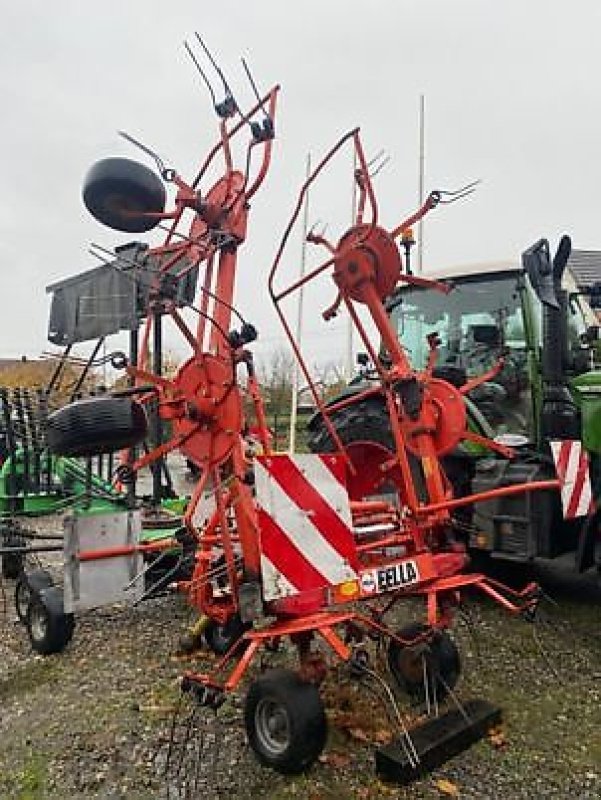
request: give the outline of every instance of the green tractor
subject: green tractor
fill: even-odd
[[[546,240],[541,240],[522,255],[522,265],[494,264],[430,275],[451,288],[447,294],[433,288],[409,284],[398,288],[387,304],[390,316],[415,369],[425,368],[434,334],[438,342],[437,363],[433,374],[461,388],[469,379],[490,371],[490,378],[464,395],[470,429],[514,450],[510,459],[468,441],[441,460],[457,497],[503,486],[552,478],[559,474],[558,454],[569,461],[561,498],[558,491],[518,494],[480,502],[457,511],[453,520],[480,565],[492,559],[513,567],[540,559],[559,562],[580,573],[599,566],[599,516],[593,503],[601,491],[601,371],[595,371],[598,332],[596,312],[597,286],[584,294],[566,269],[571,249],[570,239],[564,236],[553,260]],[[335,411],[330,417],[344,445],[354,443],[353,454],[361,453],[360,442],[375,443],[393,450],[387,412],[379,395],[373,395]],[[326,425],[318,413],[309,421],[309,446],[317,452],[335,449]],[[371,378],[366,358],[360,358],[361,372],[342,393],[349,398],[365,390]]]

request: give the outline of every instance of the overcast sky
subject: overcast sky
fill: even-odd
[[[88,215],[80,199],[82,179],[94,160],[110,155],[140,156],[115,134],[122,128],[155,147],[184,177],[192,174],[218,130],[208,97],[181,44],[200,30],[225,70],[242,105],[251,100],[238,60],[246,55],[262,89],[278,81],[282,86],[272,170],[252,209],[248,238],[239,255],[238,298],[242,312],[261,329],[260,356],[284,341],[267,301],[266,276],[302,180],[308,151],[317,160],[349,127],[360,126],[368,156],[385,149],[391,160],[376,181],[383,225],[393,228],[417,202],[419,94],[426,97],[426,188],[455,188],[477,177],[484,181],[474,196],[465,202],[431,212],[425,230],[425,263],[430,271],[456,263],[518,258],[523,249],[543,234],[555,242],[563,231],[571,234],[575,248],[601,248],[599,188],[601,184],[601,4],[596,0],[373,0],[369,3],[337,0],[206,2],[182,0],[169,4],[146,0],[18,0],[0,0],[0,174],[3,186],[0,219],[0,266],[1,272],[0,357],[38,354],[47,346],[48,284],[98,264],[86,253],[91,240],[110,247],[130,239],[101,226]],[[329,222],[328,234],[336,239],[351,212],[349,164],[335,181],[325,182],[309,216]],[[319,333],[318,310],[331,298],[312,294],[306,303],[306,344],[311,358],[336,357],[344,351],[344,322],[334,322],[326,339]],[[298,268],[298,250],[292,249],[285,265],[291,277]],[[169,346],[186,351],[175,337]]]

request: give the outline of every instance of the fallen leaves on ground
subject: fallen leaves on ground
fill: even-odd
[[[337,751],[330,751],[325,753],[324,753],[319,757],[319,761],[322,763],[337,769],[347,767],[351,761],[351,757],[348,753]]]
[[[449,797],[459,797],[460,795],[459,789],[457,785],[451,781],[444,778],[434,780],[434,784],[437,790],[443,794]]]
[[[499,749],[505,747],[507,744],[507,740],[503,728],[499,726],[497,726],[490,729],[488,733],[488,737],[489,741],[494,747]]]

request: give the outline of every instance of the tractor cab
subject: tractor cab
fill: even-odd
[[[440,342],[436,373],[452,383],[461,384],[492,369],[503,358],[503,367],[486,382],[473,389],[468,396],[488,422],[495,436],[516,443],[522,440],[536,442],[540,436],[537,424],[540,415],[542,339],[542,318],[541,305],[523,268],[504,263],[466,265],[432,276],[452,287],[448,295],[429,287],[406,286],[399,289],[388,304],[392,321],[413,365],[418,369],[426,366],[429,351],[428,336],[435,332]],[[582,371],[582,361],[590,356],[583,347],[582,338],[590,324],[590,316],[583,307],[583,298],[574,296],[568,310],[568,347],[575,374]]]

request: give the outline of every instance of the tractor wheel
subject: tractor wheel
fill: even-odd
[[[427,698],[441,700],[456,686],[460,673],[460,658],[457,646],[446,631],[435,631],[432,639],[411,645],[402,645],[394,641],[390,642],[387,655],[390,670],[400,687],[416,701],[423,702]],[[421,623],[412,623],[399,630],[398,635],[404,639],[411,640],[428,631],[428,626]]]
[[[250,745],[260,763],[284,774],[298,774],[308,769],[317,760],[325,745],[327,734],[327,722],[322,702],[317,688],[312,684],[302,681],[298,674],[290,670],[271,670],[252,683],[248,692],[245,705],[245,724]]]
[[[97,397],[71,403],[50,415],[47,421],[47,438],[49,450],[58,455],[67,456],[89,456],[111,452],[130,447],[141,442],[147,434],[148,424],[146,412],[140,404],[127,397]]]
[[[72,638],[75,624],[73,615],[64,613],[63,595],[62,590],[56,586],[51,586],[32,595],[27,611],[26,624],[32,647],[38,654],[47,655],[62,652]]]
[[[389,450],[394,450],[394,442],[391,430],[389,417],[385,405],[381,401],[365,400],[356,404],[348,406],[336,412],[332,416],[333,424],[343,444],[347,445],[358,441],[367,441],[379,444]],[[316,416],[309,425],[308,447],[314,453],[332,452],[335,448],[335,444],[332,439],[330,433],[321,416]]]
[[[27,611],[33,596],[53,585],[53,578],[47,570],[41,569],[37,569],[27,573],[23,571],[19,576],[15,585],[14,598],[16,612],[19,620],[22,624],[26,624],[27,616]]]
[[[125,232],[144,232],[153,229],[160,220],[144,215],[150,213],[162,213],[165,207],[166,195],[164,184],[154,172],[142,164],[126,158],[106,158],[94,164],[85,177],[83,189],[83,201],[88,210],[97,220],[111,228]]]
[[[380,400],[368,399],[348,406],[334,413],[331,417],[334,427],[342,442],[348,449],[350,459],[354,463],[357,475],[349,477],[348,486],[350,499],[359,499],[386,491],[386,487],[383,483],[381,465],[392,458],[395,448],[389,417],[385,404]],[[309,424],[308,448],[315,453],[333,452],[336,446],[321,415],[313,418]],[[425,497],[425,485],[422,470],[418,460],[412,453],[407,452],[408,460],[419,497]],[[394,476],[390,475],[393,486],[396,481]]]
[[[359,499],[382,490],[373,485],[370,476],[381,476],[381,466],[396,450],[386,406],[381,400],[368,399],[346,407],[332,415],[332,422],[343,444],[349,448],[349,455],[359,475],[349,478],[348,487],[351,499]],[[473,459],[456,451],[441,458],[441,465],[453,488],[455,498],[470,494],[474,472]],[[335,451],[335,445],[321,416],[315,416],[309,424],[308,448],[314,453]],[[423,471],[418,458],[407,450],[408,461],[418,495],[423,501],[428,497]],[[471,519],[471,512],[459,508],[454,516],[465,519]]]
[[[211,651],[218,655],[223,655],[228,652],[231,648],[252,625],[249,623],[243,623],[238,615],[234,615],[227,623],[219,624],[213,621],[209,622],[204,631],[205,640]],[[240,654],[244,651],[246,644],[244,646],[240,645],[238,652]]]

